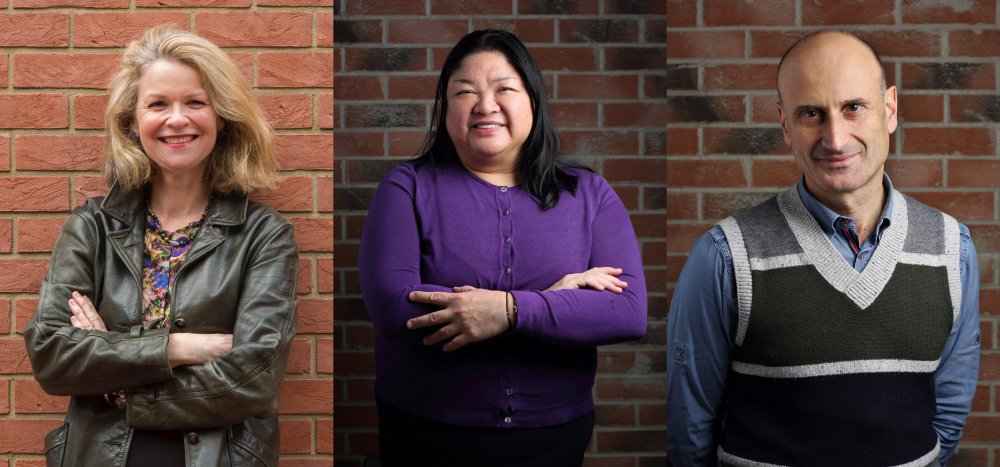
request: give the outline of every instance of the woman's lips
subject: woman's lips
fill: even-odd
[[[193,135],[181,135],[177,136],[172,136],[162,137],[159,139],[167,145],[173,147],[182,147],[189,143],[193,141],[197,136]]]
[[[492,135],[501,131],[506,126],[502,123],[498,122],[487,121],[485,122],[481,122],[475,123],[470,126],[471,131],[475,134],[486,136]]]

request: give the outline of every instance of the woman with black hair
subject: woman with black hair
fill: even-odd
[[[482,30],[463,37],[447,57],[438,82],[432,123],[423,155],[388,172],[372,200],[361,243],[360,280],[367,311],[376,328],[377,395],[382,463],[387,466],[580,466],[594,425],[592,390],[596,367],[596,346],[638,339],[646,329],[645,286],[636,238],[624,206],[605,179],[560,157],[558,136],[549,118],[542,74],[520,39],[504,30]]]

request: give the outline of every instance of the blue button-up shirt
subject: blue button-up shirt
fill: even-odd
[[[726,383],[738,325],[738,307],[731,252],[723,231],[717,226],[700,237],[691,253],[675,287],[668,320],[667,399],[668,454],[673,465],[686,466],[717,465],[716,451],[725,410]],[[962,433],[975,391],[980,354],[978,281],[979,275],[976,252],[967,227],[960,224],[960,271],[962,298],[960,314],[952,329],[941,356],[941,363],[935,374],[937,409],[933,424],[941,443],[940,463],[944,466],[952,455]],[[889,194],[880,220],[872,234],[859,245],[854,220],[833,212],[809,193],[802,181],[797,184],[798,193],[806,207],[847,262],[862,272],[877,247],[882,234],[891,224],[894,199],[891,181],[885,175],[883,184]]]

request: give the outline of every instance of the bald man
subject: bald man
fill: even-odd
[[[785,141],[791,148],[802,175],[798,184],[763,203],[725,219],[698,240],[675,286],[668,324],[668,452],[673,465],[917,466],[946,465],[961,436],[975,389],[979,361],[978,264],[968,229],[951,217],[896,191],[883,169],[897,122],[897,89],[886,84],[879,57],[872,48],[851,34],[824,30],[801,39],[786,52],[778,67],[778,114]]]

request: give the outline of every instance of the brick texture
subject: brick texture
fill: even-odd
[[[362,467],[365,459],[378,453],[376,418],[373,399],[375,331],[367,319],[358,284],[357,251],[366,211],[375,188],[388,169],[418,155],[428,126],[435,84],[446,55],[459,38],[475,29],[498,27],[514,31],[526,44],[544,72],[552,115],[561,137],[563,154],[595,169],[609,180],[629,210],[643,252],[649,295],[649,326],[646,338],[637,342],[600,348],[601,362],[595,386],[598,420],[586,465],[652,466],[665,464],[664,373],[666,248],[664,238],[667,208],[664,185],[667,176],[664,122],[670,117],[666,105],[666,9],[661,1],[642,2],[622,0],[568,1],[504,0],[489,2],[467,1],[388,1],[352,0],[338,2],[334,20],[334,98],[329,120],[334,128],[334,180],[322,188],[334,192],[334,237],[338,254],[336,264],[318,260],[316,268],[333,272],[333,281],[316,283],[317,288],[335,293],[335,341],[317,342],[317,355],[326,344],[335,347],[335,362],[323,362],[334,371],[336,412],[332,431],[317,424],[317,431],[332,440],[338,465]],[[304,64],[284,51],[262,54],[262,71],[259,85],[278,88],[296,86],[294,68]],[[328,324],[305,312],[299,325],[319,330]],[[322,228],[326,226],[298,224],[296,229]]]
[[[851,31],[871,42],[882,55],[888,80],[899,88],[900,127],[893,136],[887,170],[897,188],[951,214],[970,227],[979,254],[981,291],[982,363],[975,402],[962,443],[949,466],[1000,466],[1000,408],[995,401],[1000,379],[1000,342],[997,338],[1000,300],[1000,161],[1000,110],[997,41],[1000,37],[997,2],[990,0],[958,2],[876,0],[872,1],[776,0],[733,2],[722,0],[668,0],[667,64],[667,221],[668,296],[697,237],[734,210],[750,206],[797,182],[798,172],[776,122],[774,78],[781,54],[798,38],[816,29],[832,27]]]
[[[43,467],[43,435],[60,424],[69,399],[47,395],[33,379],[20,333],[37,305],[38,294],[58,232],[70,209],[107,190],[99,174],[108,78],[117,69],[122,48],[151,26],[165,23],[196,31],[225,48],[257,90],[257,97],[278,136],[281,180],[275,190],[254,197],[284,213],[293,222],[300,248],[299,294],[302,305],[301,325],[293,344],[286,385],[281,395],[281,466],[332,465],[333,453],[333,244],[333,68],[334,0],[0,0],[0,321],[0,467]]]

